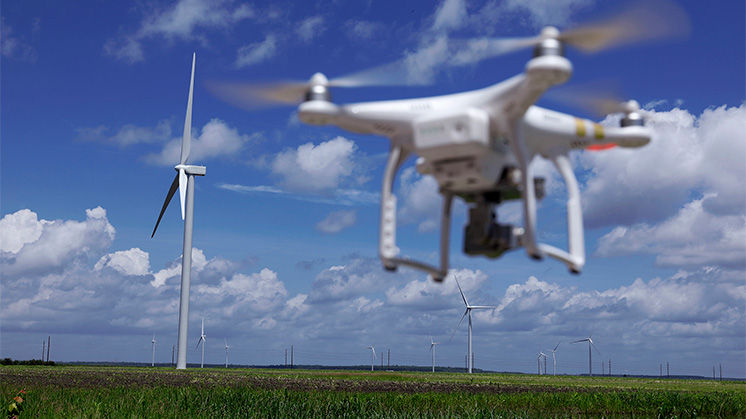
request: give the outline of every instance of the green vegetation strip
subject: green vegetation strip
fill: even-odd
[[[0,394],[7,403],[24,387],[26,391],[21,418],[83,417],[88,418],[129,418],[133,417],[196,418],[230,417],[253,418],[441,418],[450,417],[473,418],[526,417],[652,417],[659,418],[716,417],[746,417],[746,383],[682,380],[649,380],[620,378],[560,377],[494,374],[408,373],[385,373],[326,371],[212,369],[179,371],[159,368],[13,366],[2,366],[0,370]]]

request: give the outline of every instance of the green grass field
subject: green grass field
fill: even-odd
[[[518,417],[563,418],[568,417],[643,418],[746,417],[746,383],[727,381],[650,379],[610,377],[542,376],[531,375],[339,371],[307,370],[193,369],[182,371],[160,368],[57,366],[2,366],[0,370],[0,395],[6,407],[21,388],[26,388],[20,418],[233,418],[485,418]]]

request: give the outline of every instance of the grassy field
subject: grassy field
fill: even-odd
[[[4,366],[0,368],[0,395],[6,407],[21,389],[26,388],[20,418],[145,418],[149,417],[182,418],[399,418],[602,417],[672,418],[707,417],[746,418],[746,383],[726,381],[647,379],[633,378],[481,374],[299,370],[195,369],[180,371],[165,368]]]

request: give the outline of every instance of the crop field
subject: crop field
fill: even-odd
[[[630,417],[643,418],[746,417],[746,383],[729,381],[646,379],[634,378],[441,373],[301,370],[211,369],[193,369],[178,371],[168,368],[41,366],[2,366],[0,370],[0,395],[6,407],[23,388],[20,418],[185,418],[503,418]]]

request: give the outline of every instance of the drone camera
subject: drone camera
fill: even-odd
[[[485,202],[481,202],[469,209],[469,223],[466,225],[464,233],[464,253],[471,255],[482,255],[491,258],[496,258],[506,251],[516,248],[519,244],[519,240],[522,234],[522,229],[515,228],[511,225],[497,223],[493,205]]]
[[[644,118],[642,116],[639,112],[629,112],[625,117],[621,119],[620,124],[621,127],[638,126],[644,126],[645,124]]]

